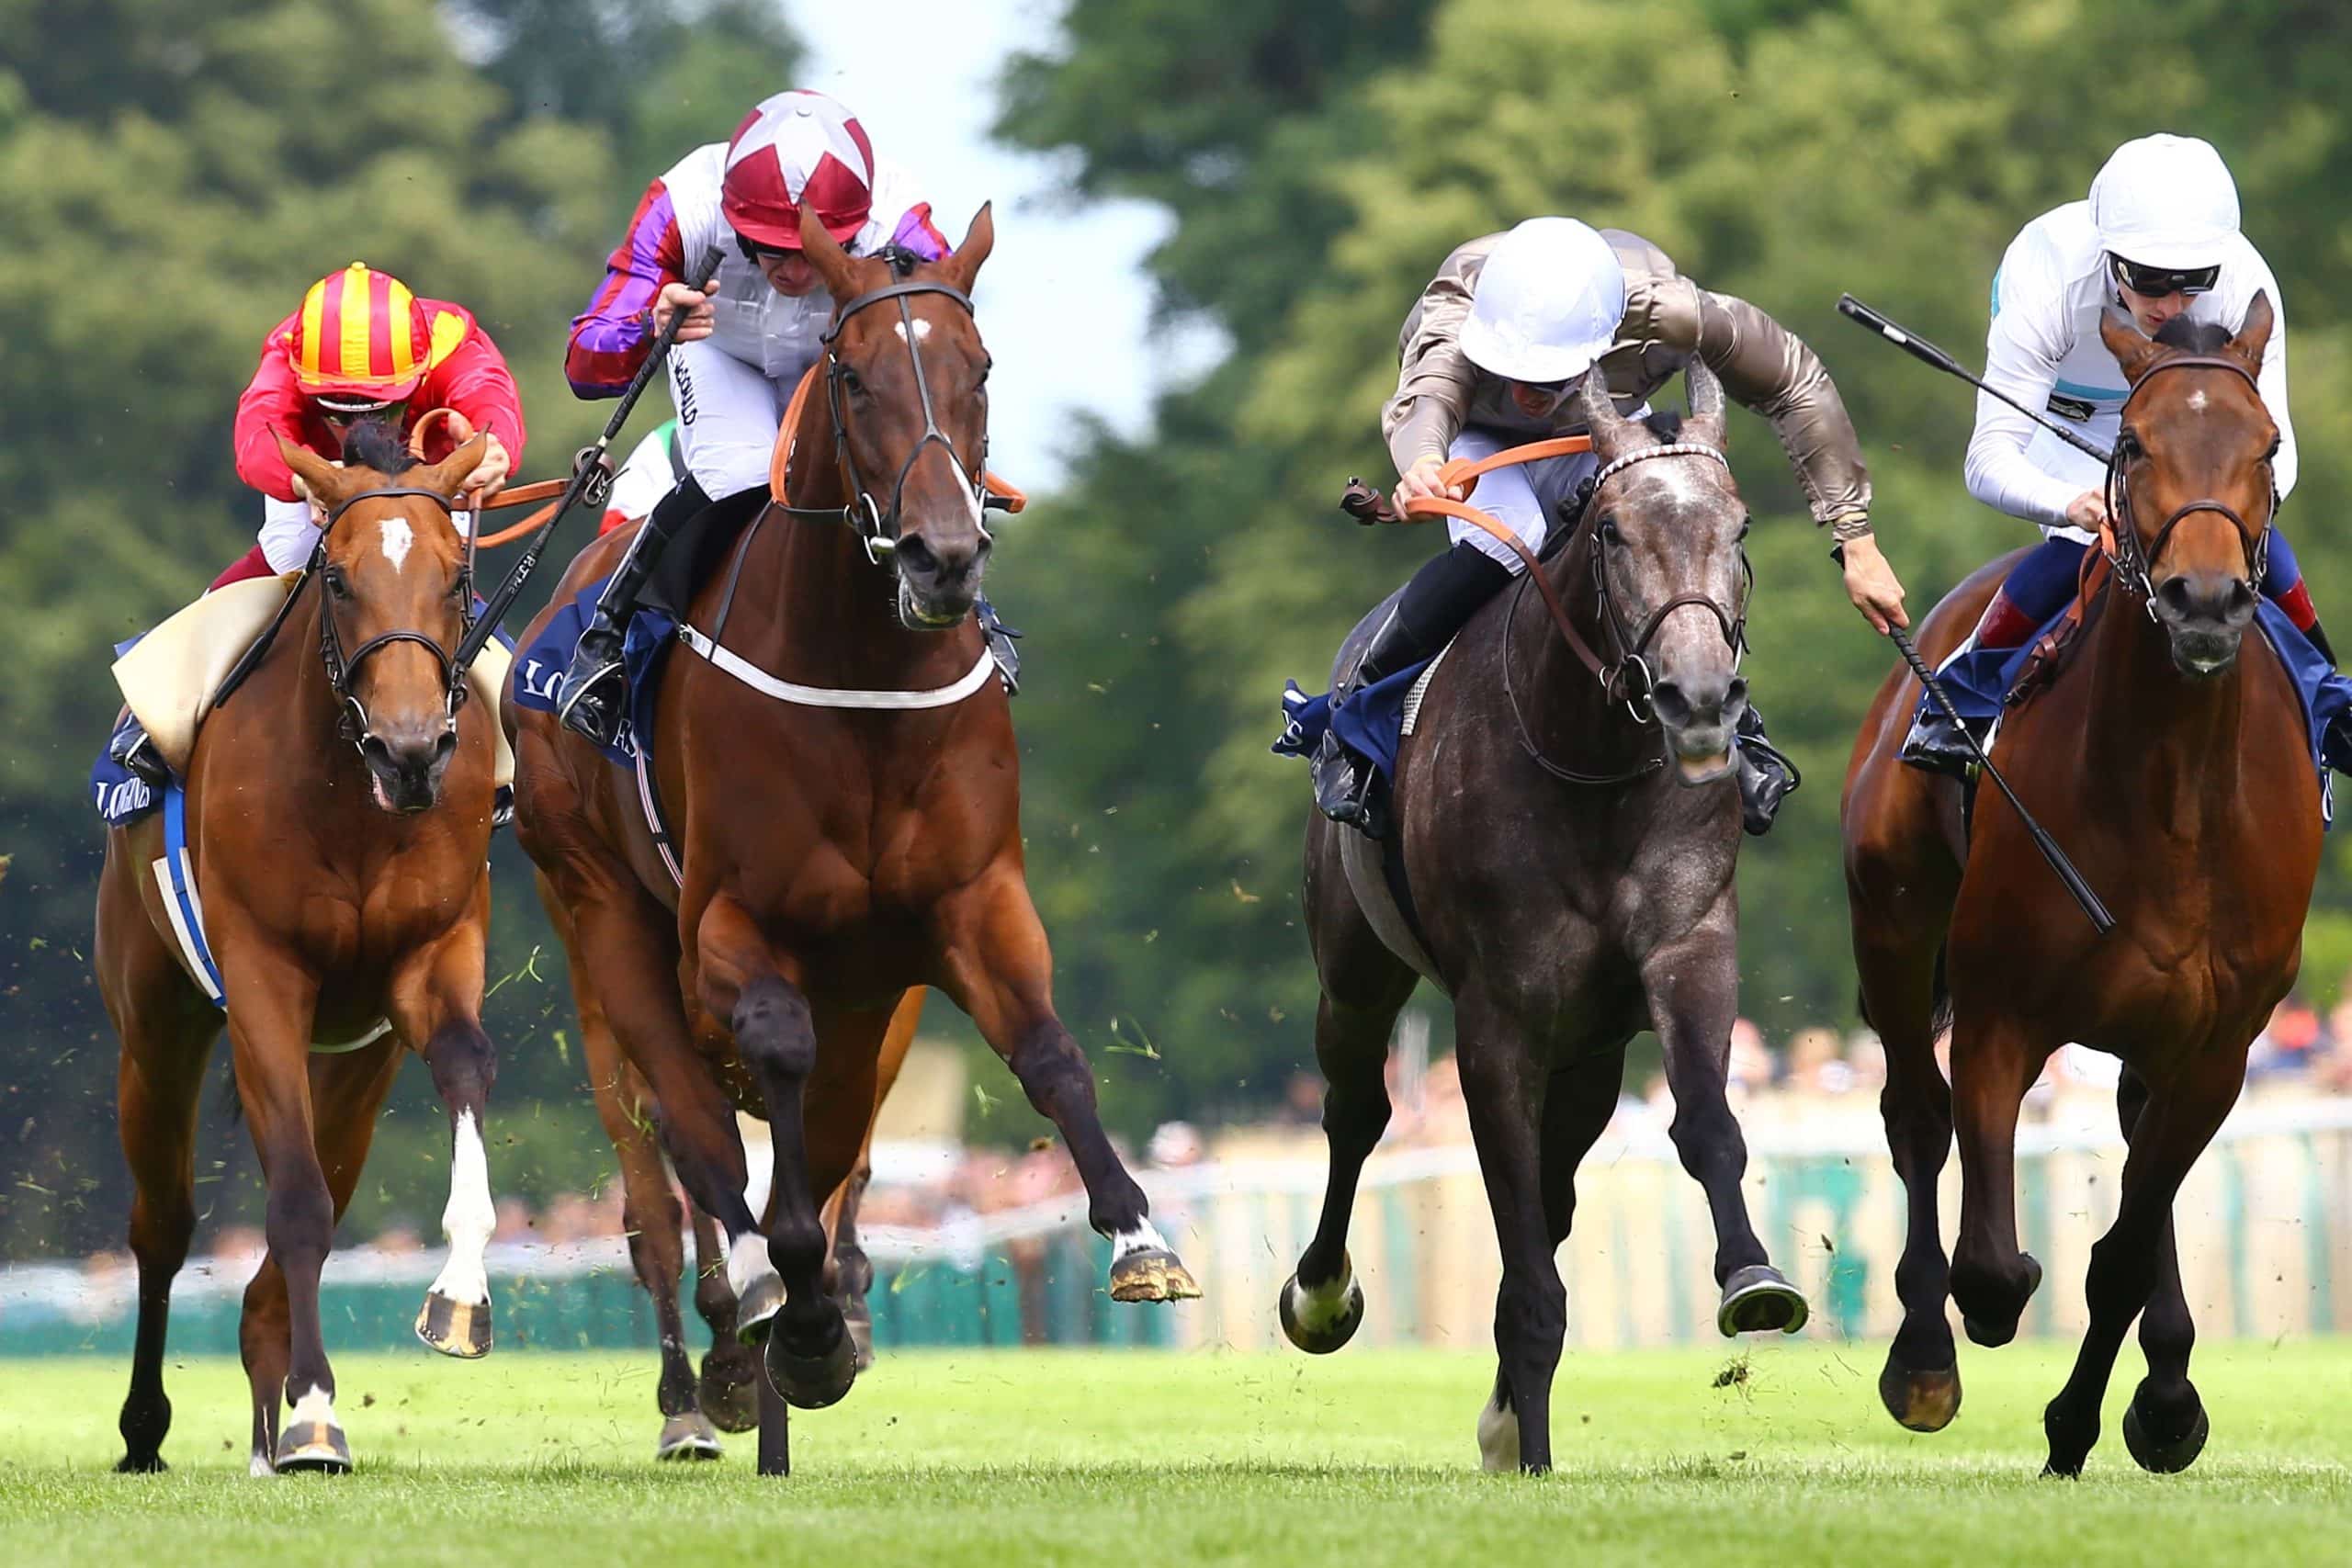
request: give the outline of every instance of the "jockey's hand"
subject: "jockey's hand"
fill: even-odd
[[[672,314],[681,310],[687,312],[675,341],[691,342],[708,337],[715,329],[716,310],[709,297],[717,288],[716,277],[698,290],[683,283],[669,283],[662,288],[652,307],[651,321],[656,334],[666,330]]]
[[[511,456],[494,433],[484,432],[482,437],[485,444],[483,455],[470,475],[460,487],[461,491],[474,493],[482,501],[488,501],[499,492],[511,473]]]
[[[1853,604],[1880,634],[1884,635],[1891,626],[1907,629],[1910,624],[1904,607],[1905,590],[1872,537],[1867,535],[1848,540],[1842,545],[1845,587]]]
[[[1418,498],[1435,498],[1460,501],[1465,498],[1462,487],[1444,484],[1439,477],[1444,461],[1435,457],[1423,457],[1404,472],[1394,493],[1395,507],[1401,513],[1408,501]]]
[[[2109,516],[2104,494],[2098,491],[2086,491],[2070,502],[2065,508],[2065,519],[2072,525],[2096,534],[2109,520]]]

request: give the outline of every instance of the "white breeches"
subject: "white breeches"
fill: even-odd
[[[667,363],[673,399],[678,416],[681,457],[688,472],[709,499],[716,501],[768,483],[771,461],[783,415],[798,377],[775,381],[704,339],[673,346]]]
[[[1532,551],[1541,548],[1551,514],[1597,467],[1596,457],[1588,452],[1495,469],[1478,478],[1468,502],[1511,531]],[[1479,459],[1532,439],[1482,426],[1461,430],[1449,448],[1449,459]],[[1448,541],[1457,544],[1466,539],[1518,576],[1526,567],[1517,553],[1476,525],[1458,518],[1447,518]]]

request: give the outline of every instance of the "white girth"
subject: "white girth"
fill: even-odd
[[[680,624],[677,634],[681,641],[710,663],[761,694],[784,702],[821,708],[896,711],[922,710],[948,706],[967,699],[986,684],[993,672],[994,658],[984,641],[978,662],[967,674],[951,685],[916,692],[833,689],[807,686],[783,681],[755,667],[688,624]]]

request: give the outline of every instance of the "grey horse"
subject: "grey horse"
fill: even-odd
[[[1805,1300],[1769,1262],[1740,1191],[1747,1151],[1724,1094],[1737,987],[1735,868],[1741,835],[1732,734],[1747,698],[1738,669],[1749,573],[1742,542],[1748,518],[1724,457],[1724,396],[1696,360],[1686,371],[1691,414],[1675,440],[1614,411],[1597,375],[1577,394],[1600,467],[1589,502],[1544,556],[1542,583],[1525,578],[1474,617],[1435,670],[1397,763],[1385,845],[1310,813],[1303,900],[1321,993],[1315,1027],[1331,1163],[1321,1220],[1279,1303],[1284,1330],[1302,1349],[1328,1353],[1351,1337],[1364,1308],[1344,1247],[1358,1177],[1390,1117],[1383,1069],[1392,1024],[1422,972],[1454,1000],[1461,1080],[1504,1265],[1496,1312],[1497,1379],[1477,1427],[1487,1468],[1550,1469],[1550,1388],[1566,1334],[1566,1297],[1554,1255],[1571,1229],[1577,1167],[1611,1118],[1632,1036],[1657,1032],[1676,1107],[1670,1136],[1713,1213],[1723,1333],[1802,1327]],[[1375,611],[1341,647],[1333,681],[1349,671],[1383,611]]]

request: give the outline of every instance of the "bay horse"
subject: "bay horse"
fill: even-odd
[[[2194,1461],[2210,1422],[2187,1371],[2194,1335],[2175,1252],[2172,1204],[2181,1181],[2239,1097],[2249,1044],[2294,979],[2322,840],[2319,787],[2294,688],[2265,637],[2249,637],[2275,499],[2270,463],[2279,437],[2256,384],[2274,313],[2257,295],[2239,333],[2177,319],[2152,342],[2110,311],[2100,332],[2130,383],[2109,480],[2112,573],[2089,607],[2061,676],[2002,723],[1995,759],[2030,811],[2067,849],[2119,923],[2099,939],[2048,873],[2015,810],[1986,791],[1965,820],[1959,784],[1899,764],[1896,757],[1920,688],[1899,669],[1883,684],[1855,743],[1843,803],[1846,876],[1863,1010],[1887,1048],[1883,1114],[1895,1168],[1908,1190],[1908,1239],[1895,1277],[1905,1314],[1880,1381],[1882,1402],[1903,1426],[1932,1432],[1956,1415],[1962,1398],[1946,1293],[1977,1344],[2010,1340],[2042,1271],[2018,1243],[2013,1151],[2021,1098],[2060,1045],[2080,1041],[2122,1059],[2118,1106],[2129,1149],[2115,1222],[2093,1248],[2086,1281],[2090,1323],[2070,1379],[2044,1412],[2048,1474],[2078,1475],[2098,1435],[2100,1402],[2123,1337],[2136,1316],[2148,1368],[2122,1422],[2128,1450],[2144,1469],[2172,1472]],[[2001,579],[2007,559],[1963,581],[1928,618],[1919,640],[1932,662],[1959,646]],[[1939,1236],[1936,1180],[1956,1131],[1963,1174],[1961,1229],[1948,1262]],[[1950,1009],[1951,1086],[1933,1058],[1939,1015]]]
[[[491,1323],[483,1253],[494,1223],[481,1128],[496,1062],[479,1018],[483,995],[495,738],[494,716],[466,702],[450,667],[472,598],[468,556],[449,507],[484,450],[476,437],[435,467],[416,466],[389,428],[372,423],[353,430],[342,466],[278,441],[325,526],[320,563],[303,580],[272,650],[199,729],[185,778],[187,874],[220,975],[238,1096],[266,1180],[266,1258],[244,1294],[240,1339],[253,1395],[252,1471],[346,1471],[352,1463],[323,1339],[318,1281],[335,1226],[356,1186],[379,1112],[405,1051],[424,1055],[452,1122],[449,1255],[416,1325],[421,1337],[440,1352],[470,1359],[490,1349]],[[185,966],[163,874],[165,829],[155,814],[108,833],[97,902],[94,970],[120,1043],[119,1132],[135,1186],[129,1235],[139,1269],[139,1313],[120,1471],[158,1471],[172,1411],[162,1383],[170,1291],[194,1230],[193,1157],[200,1088],[223,1015]]]
[[[1453,998],[1461,1078],[1504,1265],[1496,1314],[1497,1378],[1477,1426],[1487,1468],[1550,1469],[1550,1387],[1564,1340],[1566,1301],[1554,1257],[1574,1219],[1576,1169],[1615,1111],[1627,1043],[1642,1029],[1657,1032],[1677,1108],[1670,1133],[1685,1168],[1703,1186],[1715,1228],[1723,1333],[1802,1326],[1804,1300],[1770,1264],[1740,1192],[1747,1149],[1724,1092],[1737,987],[1735,867],[1741,834],[1731,739],[1747,694],[1738,669],[1746,610],[1747,514],[1724,457],[1724,413],[1720,384],[1697,360],[1686,370],[1692,414],[1672,443],[1615,411],[1597,373],[1576,394],[1599,464],[1596,485],[1567,542],[1529,578],[1476,614],[1436,668],[1394,776],[1391,853],[1399,853],[1433,976]],[[1375,931],[1346,873],[1347,829],[1313,813],[1307,822],[1303,903],[1321,993],[1314,1029],[1331,1167],[1321,1220],[1278,1304],[1286,1333],[1302,1349],[1328,1353],[1353,1335],[1364,1306],[1344,1247],[1359,1173],[1389,1119],[1383,1069],[1390,1031],[1418,974]],[[1334,665],[1334,684],[1351,669],[1385,606],[1351,633]],[[1565,604],[1566,625],[1549,618],[1548,598]]]
[[[650,1086],[664,1147],[688,1193],[723,1229],[742,1337],[760,1340],[774,1388],[788,1404],[821,1408],[844,1395],[855,1374],[855,1350],[841,1307],[820,1286],[828,1248],[820,1208],[849,1178],[873,1122],[881,1050],[894,1008],[910,987],[935,987],[969,1015],[1068,1145],[1087,1190],[1092,1227],[1113,1239],[1110,1292],[1119,1301],[1160,1301],[1198,1294],[1102,1128],[1087,1059],[1052,1007],[1050,951],[1026,887],[1018,808],[1018,760],[1008,705],[971,613],[990,544],[981,502],[988,363],[967,293],[993,242],[986,207],[953,254],[931,264],[852,258],[808,215],[803,244],[836,305],[813,395],[797,400],[779,434],[780,493],[739,541],[727,571],[697,592],[662,676],[645,782],[668,814],[682,874],[673,881],[631,779],[545,712],[515,714],[518,834],[565,914],[566,947],[628,1059]],[[746,1157],[732,1118],[739,1106],[771,1124],[775,1165],[765,1219],[746,1204]],[[628,540],[624,530],[588,547],[569,570],[560,604],[612,570]]]
[[[573,987],[591,1089],[601,1122],[616,1150],[624,1195],[624,1223],[634,1271],[654,1307],[662,1366],[655,1396],[664,1420],[655,1455],[663,1460],[716,1459],[723,1452],[718,1432],[748,1432],[757,1425],[758,1351],[737,1338],[739,1303],[727,1276],[725,1252],[710,1215],[690,1201],[682,1211],[654,1130],[656,1109],[650,1087],[622,1054],[593,989],[575,973]],[[831,1246],[826,1284],[846,1317],[862,1372],[874,1361],[869,1299],[875,1271],[858,1238],[858,1210],[871,1174],[871,1128],[851,1176],[836,1194],[825,1217]],[[895,1008],[877,1066],[876,1112],[894,1084],[920,1021],[924,994],[918,988]],[[678,1293],[687,1216],[695,1244],[693,1301],[713,1340],[697,1376],[687,1349]],[[558,931],[567,929],[568,919],[541,875],[542,899]],[[753,1172],[753,1187],[764,1186],[765,1173]]]

